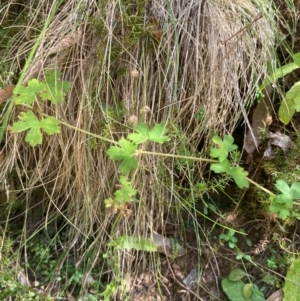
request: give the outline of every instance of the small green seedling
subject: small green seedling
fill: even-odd
[[[211,164],[210,169],[216,173],[225,173],[231,176],[239,188],[249,188],[249,182],[247,178],[248,173],[240,166],[232,166],[227,158],[229,153],[237,149],[237,145],[233,144],[234,140],[232,136],[228,135],[225,135],[223,140],[217,136],[213,137],[212,142],[217,145],[217,148],[211,148],[210,156],[214,158],[218,158],[219,163],[215,163]]]
[[[223,233],[219,235],[220,240],[226,241],[227,242],[229,247],[233,249],[236,245],[236,244],[238,241],[238,240],[235,236],[235,231],[231,229],[230,229],[225,233]]]
[[[284,220],[288,217],[293,215],[292,209],[294,201],[295,200],[300,198],[300,183],[296,182],[292,183],[291,187],[283,180],[277,180],[275,186],[282,193],[272,198],[271,203],[269,207],[269,210],[274,213],[277,213],[282,220]]]

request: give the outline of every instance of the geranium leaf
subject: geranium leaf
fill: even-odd
[[[45,74],[45,88],[40,94],[41,99],[45,101],[50,100],[53,104],[57,104],[62,102],[66,94],[71,88],[71,83],[67,81],[61,80],[60,81],[61,72],[58,70],[47,70]]]
[[[277,180],[276,181],[275,187],[279,190],[279,191],[285,195],[291,197],[292,199],[293,195],[291,189],[289,186],[284,180],[279,179]]]
[[[25,138],[25,141],[29,143],[32,147],[36,147],[35,146],[42,143],[42,135],[41,130],[39,124],[35,125],[36,126],[31,127],[27,134]]]
[[[291,191],[293,199],[300,199],[300,183],[295,182],[293,183],[292,183],[291,187]]]
[[[23,104],[30,105],[34,102],[36,98],[36,94],[43,90],[45,87],[44,83],[42,83],[35,79],[32,79],[28,81],[28,85],[26,87],[20,86],[18,90],[14,89],[13,93],[16,95],[15,99],[15,103],[18,104]]]
[[[229,174],[232,176],[236,184],[239,188],[248,188],[249,186],[249,182],[246,177],[247,177],[248,173],[241,167],[232,167]]]
[[[60,129],[58,123],[60,122],[53,117],[50,117],[43,119],[40,122],[31,110],[26,112],[22,112],[18,117],[20,120],[19,122],[15,122],[12,126],[12,130],[17,133],[22,132],[29,129],[29,130],[24,140],[29,143],[34,148],[37,144],[42,144],[42,134],[41,129],[47,133],[47,134],[51,135],[55,133],[60,133]]]
[[[156,142],[161,144],[170,140],[170,138],[164,134],[168,133],[167,132],[167,130],[165,126],[161,124],[155,124],[155,126],[150,130],[149,135],[149,140],[153,142]]]
[[[220,137],[216,136],[212,138],[212,142],[218,146],[218,148],[211,148],[210,155],[210,156],[214,158],[218,158],[220,162],[226,159],[228,155],[228,153],[236,149],[237,149],[237,145],[233,144],[234,140],[232,136],[228,135],[225,135],[223,141]]]
[[[123,174],[129,173],[131,169],[133,169],[137,168],[137,164],[138,164],[137,160],[134,156],[135,152],[136,152],[137,146],[135,143],[129,141],[122,137],[119,141],[119,146],[114,146],[110,147],[107,151],[108,156],[113,160],[122,160],[121,164],[120,164],[119,168]]]
[[[32,111],[28,110],[30,111],[25,112],[21,112],[19,116],[17,117],[21,120],[19,122],[15,122],[12,126],[12,130],[16,133],[24,131],[31,128],[32,127],[36,126],[39,122],[37,118]]]
[[[230,164],[228,160],[227,159],[219,163],[215,163],[211,164],[210,169],[216,173],[220,173],[229,171],[230,167]]]
[[[143,123],[140,123],[136,125],[134,129],[138,132],[136,133],[132,133],[128,135],[128,139],[129,139],[136,143],[137,145],[146,142],[149,138],[149,130],[147,124]]]
[[[56,118],[52,117],[48,117],[43,119],[39,122],[41,129],[49,135],[55,134],[56,133],[60,133],[59,121]]]

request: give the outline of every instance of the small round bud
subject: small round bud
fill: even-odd
[[[135,126],[137,124],[138,120],[137,116],[136,115],[132,115],[128,118],[127,122],[132,125]]]
[[[132,69],[130,73],[131,77],[131,78],[136,79],[139,77],[139,71],[137,69],[133,69],[133,71]]]
[[[146,114],[151,112],[151,110],[149,106],[144,106],[140,111],[140,113],[142,113]]]

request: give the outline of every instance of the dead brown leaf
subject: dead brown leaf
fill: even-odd
[[[13,94],[13,90],[15,87],[15,85],[10,85],[4,88],[5,89],[0,90],[0,104],[8,100]]]
[[[267,298],[267,301],[282,301],[283,295],[282,290],[280,289],[276,291],[271,295]]]

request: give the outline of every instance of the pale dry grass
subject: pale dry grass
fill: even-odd
[[[148,1],[136,5],[116,0],[100,5],[98,1],[85,0],[77,1],[66,1],[56,14],[47,31],[26,74],[25,82],[32,78],[42,78],[46,68],[57,68],[63,71],[63,78],[72,82],[72,89],[63,104],[56,107],[43,105],[44,112],[76,127],[115,139],[127,134],[126,127],[118,125],[134,114],[150,123],[167,122],[181,131],[181,135],[186,137],[186,146],[195,154],[200,141],[204,151],[212,132],[221,135],[232,133],[242,115],[247,121],[246,108],[254,98],[256,86],[266,75],[275,58],[274,45],[280,37],[277,28],[279,17],[268,1],[193,0],[169,1],[162,0]],[[61,134],[45,138],[42,145],[33,149],[24,142],[24,135],[6,135],[7,160],[1,174],[2,179],[8,177],[11,170],[17,170],[24,196],[29,195],[38,187],[42,187],[44,192],[41,198],[46,199],[43,210],[47,220],[58,210],[74,230],[82,234],[77,245],[79,253],[94,247],[97,263],[97,252],[112,235],[144,235],[163,226],[165,213],[179,200],[174,188],[177,181],[175,160],[152,156],[143,156],[139,170],[133,174],[133,184],[139,192],[140,203],[131,206],[132,216],[117,221],[117,226],[110,227],[117,217],[104,208],[104,199],[112,195],[118,182],[117,165],[106,156],[105,152],[109,145],[102,143],[93,149],[91,138],[86,134],[72,130],[63,126]],[[13,70],[25,59],[50,11],[57,7],[59,1],[29,1],[23,13],[29,14],[27,26],[21,28],[11,44],[5,59],[10,62]],[[125,109],[124,117],[116,121],[112,120],[105,111],[106,106],[119,107],[122,102]],[[154,147],[150,150],[175,154],[182,141],[175,134],[172,139],[173,147]],[[201,179],[204,166],[196,163],[193,170]],[[112,122],[114,126],[106,134],[100,122]],[[139,15],[136,22],[141,34],[135,32],[130,20]],[[130,76],[130,70],[139,70],[139,76],[136,80]],[[95,238],[90,246],[82,247],[86,238]],[[139,113],[146,105],[152,111],[146,115]],[[17,118],[17,107],[11,117],[11,122]],[[204,112],[202,120],[196,117],[200,110]],[[74,243],[75,234],[70,236],[70,242]],[[10,3],[2,9],[8,12]],[[77,259],[79,263],[83,260],[79,255]],[[126,270],[130,270],[129,263]]]

